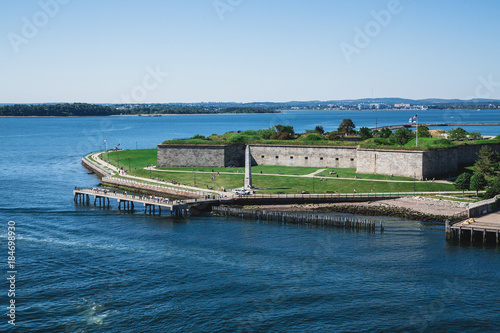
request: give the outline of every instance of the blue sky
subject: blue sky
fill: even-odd
[[[383,0],[162,0],[60,0],[22,1],[0,0],[2,10],[0,14],[0,103],[77,102],[101,103],[118,102],[230,102],[350,99],[376,97],[433,98],[500,98],[500,45],[498,41],[500,2],[492,0]]]

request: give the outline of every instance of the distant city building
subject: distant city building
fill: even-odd
[[[395,103],[394,108],[399,109],[410,109],[411,105],[409,104],[402,103],[400,104],[396,104]]]
[[[383,103],[369,103],[371,104],[366,103],[362,103],[357,105],[359,110],[376,109],[376,110],[383,109],[387,109],[391,108],[391,106],[387,104]]]

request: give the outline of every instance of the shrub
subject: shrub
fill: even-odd
[[[272,127],[271,127],[267,129],[262,129],[257,131],[258,135],[262,138],[266,140],[268,140],[276,133],[276,129]]]
[[[325,136],[328,140],[333,141],[342,141],[343,139],[339,133],[335,131],[334,131],[327,133]]]
[[[372,131],[369,128],[365,127],[361,127],[359,131],[359,134],[362,141],[364,141],[368,139],[373,137]]]
[[[382,128],[379,133],[379,136],[382,138],[389,138],[391,136],[392,132],[389,128]]]
[[[391,141],[392,141],[399,144],[399,145],[403,146],[414,138],[414,134],[411,130],[404,128],[400,128],[390,136]]]
[[[287,132],[278,132],[280,133],[276,133],[270,138],[273,140],[292,140],[294,136]]]
[[[282,133],[288,133],[292,135],[296,134],[295,133],[293,127],[294,126],[286,125],[279,125],[281,124],[275,126],[277,132]]]
[[[448,132],[449,136],[450,139],[455,140],[465,139],[467,136],[468,132],[463,129],[459,127],[457,128],[452,130]]]
[[[317,133],[309,133],[311,134],[306,134],[302,135],[297,139],[300,141],[320,141],[324,140],[323,136]]]

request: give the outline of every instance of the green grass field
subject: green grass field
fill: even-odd
[[[340,193],[353,193],[355,189],[357,193],[382,192],[414,192],[414,185],[417,192],[438,191],[455,191],[454,185],[429,182],[413,182],[413,178],[403,177],[393,177],[382,175],[373,175],[357,174],[354,169],[329,169],[319,174],[315,178],[307,177],[299,177],[321,170],[320,168],[264,166],[252,167],[253,182],[254,186],[260,189],[259,193],[295,193],[305,191],[312,193],[325,193],[338,191]],[[244,168],[215,168],[207,167],[185,168],[163,168],[158,171],[143,170],[148,164],[156,165],[157,161],[156,148],[147,150],[133,150],[112,152],[101,154],[102,159],[123,168],[131,175],[147,178],[157,178],[169,182],[173,180],[181,184],[206,188],[220,189],[222,187],[229,189],[243,186],[244,176]],[[330,170],[335,170],[339,177],[348,179],[337,179],[336,175],[329,175]],[[380,181],[369,181],[372,180],[388,180],[388,182]],[[326,178],[326,181],[321,181],[320,178]],[[360,179],[353,179],[356,175]]]

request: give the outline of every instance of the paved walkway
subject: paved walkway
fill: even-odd
[[[321,169],[317,171],[307,175],[303,175],[303,177],[309,177],[313,178],[314,177],[318,174],[327,170],[328,169]]]
[[[129,175],[113,165],[103,160],[102,160],[100,156],[103,152],[99,152],[91,155],[92,159],[96,162],[103,167],[110,169],[114,172],[125,178],[138,181],[158,184],[159,185],[167,185],[171,187],[176,187],[182,189],[187,189],[195,191],[206,192],[207,194],[211,194],[216,193],[222,196],[227,196],[231,197],[235,195],[234,193],[230,192],[224,192],[215,190],[211,190],[202,188],[189,186],[178,184],[175,185],[173,184],[146,178]],[[160,171],[153,168],[154,171]],[[151,168],[146,168],[144,169],[148,170]]]

